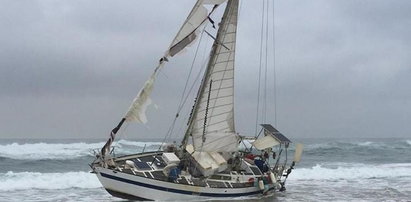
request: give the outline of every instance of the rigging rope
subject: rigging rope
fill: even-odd
[[[276,68],[276,51],[275,44],[276,46],[275,36],[276,38],[275,31],[275,0],[273,0],[272,13],[272,27],[273,31],[272,32],[272,36],[273,44],[272,42],[273,48],[273,74],[274,80],[273,84],[274,102],[274,126],[277,127],[277,87]]]
[[[265,64],[264,83],[264,90],[263,113],[263,117],[262,121],[265,125],[266,122],[267,114],[267,85],[268,79],[267,81],[268,63],[268,46],[269,26],[268,28],[269,22],[269,1],[267,0],[266,5],[266,16],[265,27],[266,31],[265,36]]]
[[[199,48],[201,44],[202,39],[204,34],[205,29],[208,24],[208,22],[202,31],[200,37],[199,42],[196,48],[195,54],[193,59],[192,62],[189,73],[186,80],[183,92],[180,98],[179,104],[178,105],[176,114],[164,138],[163,139],[161,144],[158,150],[160,150],[163,145],[167,140],[173,133],[176,122],[183,107],[193,87],[193,85],[190,89],[186,94],[187,87],[193,70],[195,62],[197,58]],[[186,95],[186,97],[183,102],[184,95]]]
[[[272,61],[273,75],[273,110],[270,106],[270,108],[273,113],[274,124],[277,128],[277,85],[276,64],[275,54],[276,56],[275,44],[276,46],[275,35],[275,6],[274,1],[271,5],[269,0],[262,0],[262,8],[260,38],[259,68],[258,79],[257,104],[256,117],[255,134],[257,134],[257,130],[259,122],[265,123],[267,121],[268,103],[268,98],[271,94],[268,87],[269,81],[268,76],[269,66]],[[271,44],[272,48],[272,53],[273,61],[269,60],[269,49],[270,45]],[[272,8],[272,14],[270,14],[270,8]],[[270,21],[270,16],[272,15],[271,24]],[[269,31],[272,31],[271,36],[270,35]],[[269,45],[270,39],[272,41]]]
[[[255,131],[255,135],[257,135],[258,123],[259,118],[260,102],[261,81],[262,60],[263,42],[263,38],[264,20],[265,4],[265,0],[263,0],[263,10],[261,18],[262,22],[261,21],[261,26],[260,45],[260,51],[259,55],[260,59],[259,67],[258,84],[257,101],[256,118]]]
[[[189,96],[194,88],[195,84],[196,83],[198,82],[202,72],[204,72],[204,70],[206,66],[206,60],[207,60],[204,56],[203,61],[204,61],[202,65],[199,65],[202,67],[198,73],[197,74],[192,85],[191,86],[187,95],[185,98],[184,103],[187,101]],[[186,113],[184,119],[183,118],[183,123],[187,123],[189,118],[190,118],[190,113]],[[179,134],[182,133],[183,127],[186,125],[184,124],[183,124],[179,127],[178,132]],[[203,55],[205,56],[205,51],[204,49]]]

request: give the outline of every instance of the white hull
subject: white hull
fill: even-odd
[[[203,187],[179,184],[168,182],[151,179],[119,172],[114,172],[108,169],[100,167],[96,167],[95,171],[98,178],[106,190],[122,194],[124,198],[136,199],[145,200],[169,200],[173,201],[188,200],[224,199],[240,197],[255,197],[262,196],[262,192],[258,187],[236,188],[215,188]]]
[[[96,158],[90,165],[105,189],[114,196],[134,200],[159,200],[163,201],[204,200],[227,200],[248,197],[260,197],[273,193],[277,188],[280,192],[285,190],[284,183],[296,162],[287,168],[287,152],[285,152],[285,163],[279,163],[283,149],[287,150],[291,141],[269,124],[262,124],[263,129],[255,136],[254,141],[262,134],[264,134],[255,147],[259,150],[257,155],[252,153],[253,147],[248,148],[244,151],[239,151],[239,145],[244,138],[237,133],[234,126],[234,70],[239,0],[218,0],[208,1],[198,0],[164,56],[133,102],[128,111],[115,128],[111,131],[109,139],[100,151],[96,153]],[[207,32],[214,40],[207,65],[196,97],[190,115],[185,133],[180,146],[174,144],[164,145],[163,151],[141,153],[119,157],[111,156],[111,145],[124,122],[135,121],[146,123],[145,111],[150,102],[150,96],[157,74],[168,60],[193,42],[199,32],[208,21],[214,23],[210,16],[214,11],[216,7],[226,1],[226,7],[215,38]],[[276,160],[276,165],[271,167],[268,160],[271,154]],[[273,147],[279,145],[278,159]],[[185,103],[180,103],[178,115]]]

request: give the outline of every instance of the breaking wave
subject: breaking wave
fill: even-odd
[[[0,159],[5,158],[23,160],[29,160],[52,159],[74,159],[83,157],[92,156],[92,150],[99,149],[103,146],[105,142],[93,143],[88,143],[81,142],[77,143],[24,143],[26,144],[13,143],[4,145],[0,145]],[[120,140],[114,144],[116,153],[124,153],[141,151],[145,144],[147,151],[151,149],[157,148],[162,143],[154,142],[138,142],[132,141]]]
[[[294,170],[290,176],[291,180],[350,180],[360,179],[379,178],[386,178],[411,177],[411,163],[398,163],[396,164],[383,164],[379,165],[363,164],[341,164],[335,167],[327,165],[317,165],[310,168],[298,168]]]
[[[400,141],[396,141],[386,142],[382,141],[376,142],[371,141],[355,142],[351,142],[347,141],[347,142],[342,141],[334,142],[327,142],[314,144],[310,144],[305,146],[304,150],[309,151],[313,151],[317,150],[326,149],[331,150],[329,149],[340,150],[362,149],[368,148],[373,149],[406,149],[411,148],[411,140],[404,140]]]
[[[293,171],[288,180],[296,181],[303,180],[356,180],[364,179],[387,178],[411,178],[411,163],[401,163],[399,164],[386,164],[378,165],[356,164],[342,164],[335,168],[326,167],[329,165],[317,165],[310,168],[298,168]],[[99,188],[101,185],[96,176],[87,172],[80,171],[78,172],[52,173],[28,172],[14,172],[10,171],[6,173],[0,173],[0,191],[5,191],[31,189],[58,189],[81,188]]]
[[[153,147],[162,145],[161,144],[161,142],[144,142],[130,141],[124,140],[120,140],[116,143],[120,145],[121,148],[122,145],[130,146],[145,147],[143,146],[149,147]]]
[[[0,159],[34,160],[51,159],[59,160],[72,159],[76,159],[86,157],[92,157],[92,150],[100,149],[104,144],[106,142],[87,143],[83,142],[71,143],[47,143],[42,142],[38,143],[27,143],[23,144],[17,143],[4,144],[0,145]],[[395,151],[399,149],[402,150],[407,150],[411,149],[411,140],[401,140],[403,141],[385,142],[364,141],[362,142],[328,142],[312,144],[308,144],[304,146],[304,153],[312,155],[316,155],[320,153],[329,152],[352,152],[363,151],[366,149],[371,149],[374,153],[379,150],[385,150]],[[152,151],[158,149],[161,144],[160,142],[145,142],[137,141],[119,140],[113,144],[117,155],[141,152],[145,147],[145,151]],[[249,147],[251,144],[245,141],[243,142]],[[244,147],[242,143],[239,147]]]
[[[367,142],[361,142],[356,144],[359,146],[369,146],[373,144],[374,144],[376,143],[369,141],[365,141]]]
[[[98,180],[96,176],[87,172],[77,172],[55,173],[24,172],[19,172],[17,173],[10,171],[6,173],[0,173],[0,190],[3,191],[19,190],[30,189],[57,189],[80,188],[97,188],[102,187]]]

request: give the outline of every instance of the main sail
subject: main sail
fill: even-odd
[[[238,0],[229,0],[215,40],[213,46],[210,57],[194,107],[185,139],[191,134],[195,150],[200,151],[237,151],[239,139],[235,132],[234,119],[234,72],[235,54],[238,8]]]

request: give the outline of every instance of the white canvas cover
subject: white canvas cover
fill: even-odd
[[[275,138],[270,135],[268,135],[266,136],[258,139],[251,144],[255,147],[257,148],[255,149],[262,150],[273,147],[274,146],[280,144]]]
[[[208,152],[194,151],[194,149],[193,145],[187,145],[186,148],[187,152],[191,154],[191,155],[199,166],[200,167],[198,167],[201,173],[205,176],[209,176],[215,173],[216,172],[221,172],[227,169],[227,161],[217,152]]]
[[[180,163],[180,159],[173,153],[165,152],[162,154],[162,158],[166,163],[167,164],[176,164]]]
[[[216,40],[213,46],[213,49],[198,97],[191,120],[191,124],[189,129],[192,136],[195,149],[201,151],[238,151],[238,140],[235,134],[234,119],[234,71],[235,49],[237,24],[238,6],[238,0],[229,1],[220,26]],[[203,133],[205,140],[203,143]],[[205,121],[205,116],[208,119]]]
[[[218,167],[217,171],[220,172],[221,172],[227,169],[228,165],[227,166],[227,162],[222,155],[221,155],[217,152],[209,152],[209,154],[213,159],[215,163],[216,163]]]

